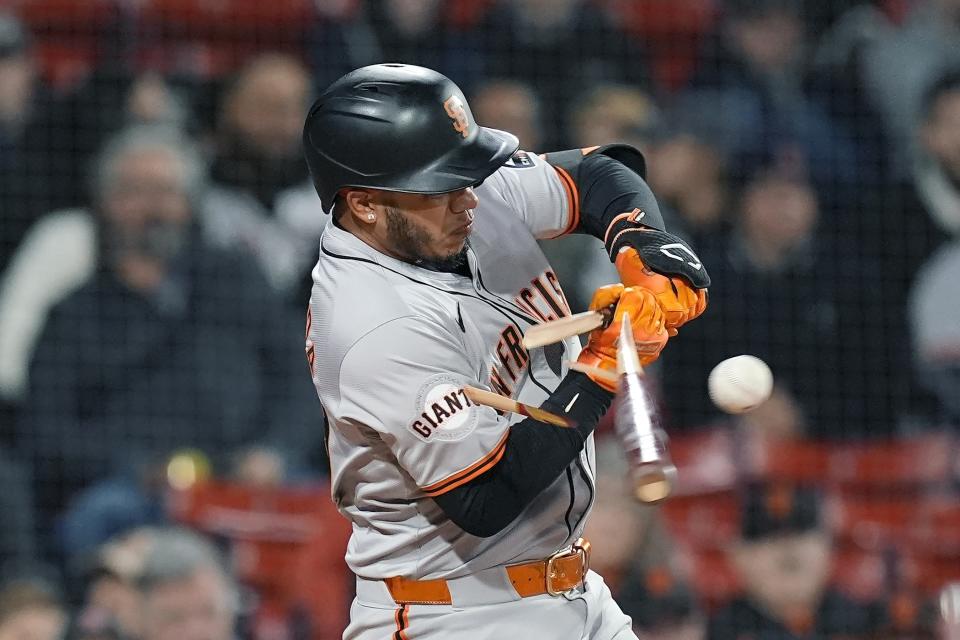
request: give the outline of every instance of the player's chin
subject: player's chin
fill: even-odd
[[[469,233],[456,233],[449,236],[441,254],[445,257],[451,257],[464,251],[468,243]]]

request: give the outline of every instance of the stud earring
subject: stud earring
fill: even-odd
[[[370,222],[372,222],[376,220],[376,215],[372,213],[368,213],[367,216],[367,220]]]

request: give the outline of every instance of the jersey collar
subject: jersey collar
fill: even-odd
[[[329,250],[339,254],[362,258],[372,261],[383,267],[406,274],[421,280],[426,279],[451,283],[470,283],[469,279],[454,273],[436,271],[424,268],[402,261],[378,251],[336,224],[327,224],[321,236],[321,245]],[[473,252],[468,249],[468,255]]]

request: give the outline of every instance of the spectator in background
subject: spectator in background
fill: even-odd
[[[90,196],[88,182],[89,166],[106,140],[122,128],[142,124],[155,124],[181,128],[187,125],[189,113],[185,101],[168,78],[155,71],[132,69],[113,59],[94,70],[77,89],[54,102],[43,118],[35,119],[28,130],[30,149],[37,164],[31,168],[32,179],[39,181],[43,191],[42,209],[34,212],[40,214],[56,209],[89,205]]]
[[[141,602],[140,621],[142,628],[142,640],[230,640],[234,638],[240,604],[237,584],[232,576],[228,573],[218,552],[209,542],[196,534],[183,530],[172,529],[157,532],[147,552],[137,582]]]
[[[629,468],[618,438],[608,436],[598,438],[596,450],[598,474],[596,478],[597,496],[585,533],[588,539],[606,541],[591,551],[591,566],[604,576],[604,581],[625,613],[632,617],[634,630],[642,640],[698,640],[703,637],[704,622],[689,591],[677,577],[678,572],[671,567],[671,557],[674,552],[673,539],[665,530],[659,510],[639,505],[630,491]]]
[[[569,132],[566,127],[564,108],[573,99],[585,93],[597,82],[621,82],[644,86],[648,81],[645,56],[637,41],[614,23],[604,9],[587,0],[500,0],[491,11],[482,26],[485,47],[492,76],[521,79],[539,90],[544,104],[544,150],[569,148]]]
[[[821,106],[813,102],[804,89],[805,42],[800,0],[728,0],[724,5],[726,12],[701,56],[701,65],[677,106],[686,122],[698,122],[712,133],[731,162],[730,171],[742,171],[766,156],[794,149],[809,159],[812,180],[826,200],[824,204],[832,210],[835,200],[844,201],[855,194],[860,175],[855,150],[848,135],[830,120]]]
[[[0,496],[0,511],[3,515],[3,524],[0,528],[0,572],[10,565],[15,567],[22,566],[31,566],[38,558],[34,535],[34,507],[29,476],[21,462],[13,458],[4,448],[0,447],[0,487],[4,488]]]
[[[573,102],[568,118],[571,128],[572,143],[576,147],[586,147],[620,142],[634,145],[646,155],[650,152],[651,147],[665,134],[663,114],[651,95],[636,87],[618,83],[598,83]]]
[[[920,267],[941,244],[951,237],[960,236],[960,67],[936,79],[925,91],[917,124],[911,132],[916,143],[908,154],[913,158],[910,179],[894,183],[874,195],[874,207],[860,224],[858,235],[870,258],[880,263],[882,280],[887,295],[902,304],[892,305],[898,312],[903,310],[907,291]],[[901,316],[893,320],[903,327]]]
[[[900,176],[907,177],[911,171],[910,160],[918,142],[913,134],[922,105],[924,91],[946,70],[960,66],[960,0],[918,0],[902,26],[885,29],[878,38],[874,38],[864,54],[862,72],[870,98],[882,116],[889,136],[891,157],[896,164]]]
[[[20,22],[10,14],[0,13],[0,273],[4,269],[34,215],[41,206],[40,199],[44,185],[29,173],[36,158],[31,154],[30,139],[26,134],[33,121],[43,117],[44,111],[49,105],[49,96],[40,83],[29,36]]]
[[[952,320],[949,314],[949,300],[938,301],[929,287],[931,282],[943,280],[950,268],[946,256],[931,260],[937,248],[960,236],[960,67],[937,78],[925,91],[917,124],[911,133],[917,144],[903,154],[913,157],[909,179],[895,182],[872,194],[873,204],[859,224],[858,242],[869,258],[879,266],[877,281],[883,283],[886,318],[891,335],[914,335],[915,346],[922,346],[921,352],[910,354],[910,341],[898,341],[893,345],[899,362],[919,365],[924,380],[908,379],[903,381],[903,390],[909,394],[911,412],[922,420],[928,419],[922,390],[916,383],[939,394],[947,390],[940,386],[941,373],[929,378],[929,367],[934,361],[933,351],[942,352],[943,345],[934,346],[932,336]],[[921,319],[917,314],[921,307],[927,310],[939,309],[944,314]],[[908,304],[911,286],[915,288],[914,301]],[[920,275],[921,266],[929,261],[929,267]]]
[[[867,638],[884,626],[882,609],[877,606],[855,602],[829,586],[832,560],[832,541],[821,516],[819,497],[813,490],[772,484],[750,484],[743,495],[740,539],[730,556],[744,586],[744,593],[710,616],[707,636],[708,640],[738,640],[746,637],[796,639],[814,637],[828,639]]]
[[[941,248],[919,272],[910,297],[909,313],[913,347],[914,363],[921,384],[933,393],[938,403],[938,415],[933,416],[939,425],[943,420],[955,428],[960,427],[960,238]]]
[[[941,231],[954,236],[960,235],[960,66],[936,79],[925,91],[922,103],[922,122],[916,130],[920,149],[914,157],[913,182],[919,199],[932,220]]]
[[[876,284],[876,270],[867,270],[857,257],[835,249],[815,232],[820,211],[815,191],[801,170],[780,164],[766,164],[748,179],[741,195],[740,214],[732,233],[717,237],[697,250],[705,264],[710,265],[712,278],[710,310],[696,327],[684,328],[684,339],[672,345],[663,362],[664,397],[672,425],[689,427],[706,424],[717,415],[707,399],[706,382],[710,368],[725,358],[744,353],[757,355],[769,364],[780,387],[798,404],[805,419],[806,435],[817,437],[862,437],[889,434],[896,426],[896,381],[887,348],[883,319],[885,299]]]
[[[19,436],[34,465],[35,495],[42,513],[41,530],[50,533],[54,517],[77,491],[95,481],[123,477],[125,482],[108,484],[101,503],[106,511],[90,510],[90,526],[140,503],[157,466],[173,451],[187,447],[199,448],[215,460],[258,444],[282,452],[294,466],[314,461],[323,427],[314,420],[316,400],[304,368],[302,344],[296,340],[298,322],[274,296],[258,272],[242,255],[213,249],[196,234],[191,203],[203,193],[203,168],[188,142],[170,129],[147,127],[124,131],[111,141],[100,156],[95,172],[96,220],[100,246],[98,266],[91,280],[52,310],[34,356]]]
[[[108,136],[126,126],[151,125],[179,127],[189,119],[184,103],[172,84],[160,75],[152,72],[133,74],[119,67],[105,66],[96,70],[79,89],[33,118],[25,135],[25,148],[16,172],[0,173],[0,182],[8,178],[23,188],[33,190],[35,197],[17,199],[31,226],[0,271],[0,401],[13,420],[25,393],[28,365],[37,337],[51,306],[85,282],[93,270],[97,253],[95,233],[86,209],[91,197],[88,178],[94,156]]]
[[[76,618],[74,635],[83,638],[114,638],[133,639],[143,637],[143,625],[140,596],[137,584],[143,572],[148,554],[155,542],[160,529],[142,528],[113,538],[98,549],[84,577],[84,590],[83,605]]]
[[[310,79],[307,69],[295,58],[281,54],[268,53],[253,57],[237,74],[226,90],[222,101],[211,173],[211,187],[204,196],[200,211],[205,238],[213,245],[250,254],[259,265],[275,292],[302,314],[306,306],[309,274],[316,257],[318,240],[327,216],[318,215],[317,195],[309,180],[301,149],[302,126],[310,95]]]
[[[670,570],[663,567],[655,567],[642,574],[632,576],[617,596],[618,603],[633,621],[633,628],[639,640],[704,640],[706,636],[706,619],[696,604],[694,596],[689,587],[680,581]]]
[[[486,74],[480,33],[466,26],[452,24],[447,15],[451,3],[440,0],[366,0],[352,16],[345,19],[319,21],[314,29],[311,47],[311,63],[318,86],[325,86],[355,68],[386,62],[413,64],[434,69],[453,79],[469,94]]]
[[[641,150],[647,158],[647,178],[656,193],[666,223],[673,231],[697,244],[700,238],[715,231],[720,224],[726,204],[724,159],[705,133],[686,123],[669,122],[651,96],[633,87],[614,84],[601,84],[589,92],[573,107],[570,119],[574,146],[583,147],[618,142],[632,144]]]
[[[63,636],[67,621],[67,614],[64,606],[54,591],[47,585],[32,580],[15,580],[0,587],[0,640],[60,640]]]
[[[536,152],[542,151],[542,122],[540,102],[533,87],[520,81],[494,79],[485,82],[476,88],[470,102],[475,119],[488,127],[511,132],[519,139],[521,149]]]
[[[858,7],[846,11],[834,23],[824,12],[838,12],[844,6],[836,0],[817,0],[819,6],[814,10],[811,1],[806,0],[805,11],[811,43],[809,55],[810,63],[806,81],[808,93],[817,105],[821,105],[830,119],[847,134],[856,151],[859,168],[859,182],[866,195],[882,186],[891,178],[893,167],[900,159],[890,153],[889,138],[884,122],[867,85],[863,70],[863,60],[868,51],[884,41],[890,30],[889,21],[880,8],[872,3],[857,2]],[[868,207],[862,215],[870,215]],[[854,228],[847,233],[857,233]]]

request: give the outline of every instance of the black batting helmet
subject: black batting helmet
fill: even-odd
[[[437,194],[455,191],[478,183],[498,169],[518,148],[518,139],[509,133],[477,125],[461,90],[442,74],[422,67],[398,64],[378,64],[357,69],[331,84],[316,101],[310,110],[304,126],[304,149],[311,175],[325,211],[330,212],[338,191],[346,187],[367,187],[400,192]]]

